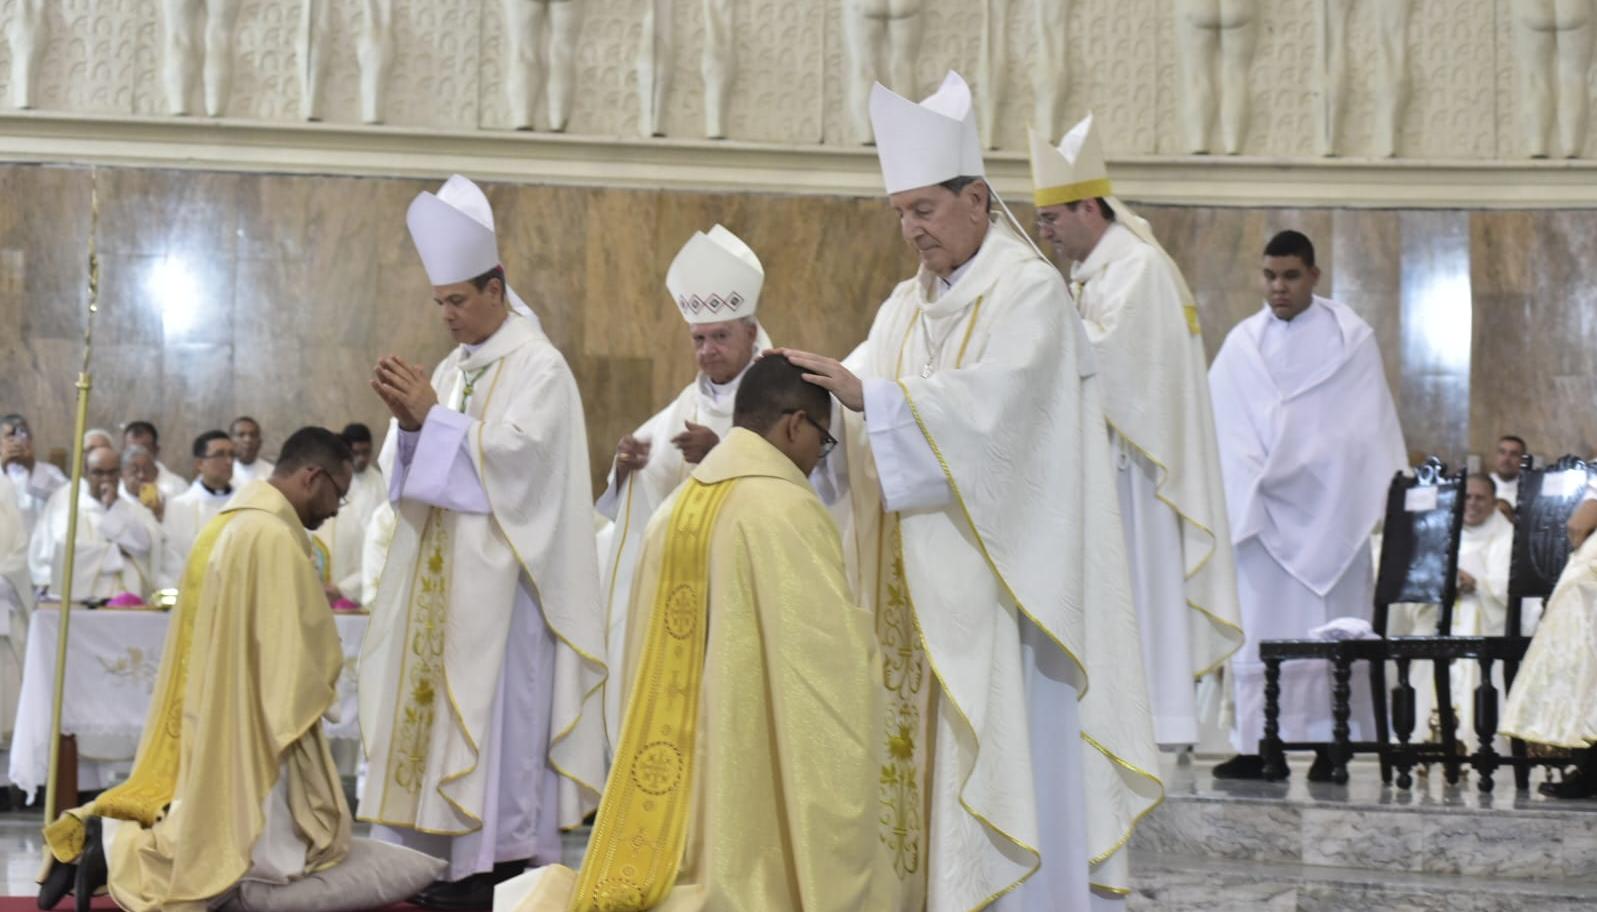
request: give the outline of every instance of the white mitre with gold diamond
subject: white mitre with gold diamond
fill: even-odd
[[[958,177],[985,177],[980,138],[969,87],[958,73],[950,70],[938,90],[917,104],[878,83],[873,86],[869,101],[869,111],[876,139],[877,151],[887,195],[934,185]]]
[[[462,175],[452,175],[435,194],[425,191],[418,194],[407,211],[406,222],[429,280],[435,287],[471,280],[501,265],[491,206],[480,187]],[[523,316],[535,319],[530,309],[506,281],[506,298],[512,309]]]
[[[670,265],[666,278],[667,288],[688,324],[714,323],[755,316],[764,278],[763,265],[750,247],[722,225],[717,224],[708,232],[696,232],[683,246]]]

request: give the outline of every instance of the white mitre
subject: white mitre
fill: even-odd
[[[1113,196],[1099,133],[1093,130],[1093,117],[1090,113],[1062,137],[1057,148],[1050,147],[1044,139],[1028,128],[1030,143],[1035,205],[1039,207],[1055,206],[1087,199]]]
[[[764,278],[763,266],[751,248],[732,232],[717,223],[709,232],[696,232],[681,248],[668,269],[666,284],[684,319],[690,324],[714,323],[755,316]]]
[[[484,193],[473,181],[455,174],[444,183],[437,194],[423,191],[412,201],[406,216],[407,225],[430,282],[436,286],[468,281],[501,265],[491,207]],[[516,313],[535,319],[530,309],[506,281],[505,288],[507,302]]]
[[[980,138],[968,85],[959,74],[950,70],[938,90],[917,104],[877,83],[872,88],[869,107],[886,193],[890,195],[912,189],[935,185],[956,177],[985,177]]]

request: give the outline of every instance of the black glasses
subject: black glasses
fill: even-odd
[[[814,427],[821,436],[822,442],[819,458],[824,459],[833,451],[838,444],[838,440],[829,433],[827,429],[818,423],[812,416],[800,409],[785,410],[782,414],[801,413],[806,421]]]
[[[341,489],[335,481],[331,472],[320,466],[315,466],[321,475],[327,479],[334,489],[338,499],[338,505],[341,507],[347,506],[348,500],[348,488]]]

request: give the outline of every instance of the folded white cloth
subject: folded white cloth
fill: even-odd
[[[1312,638],[1323,640],[1336,641],[1363,639],[1378,639],[1377,635],[1368,621],[1360,618],[1350,617],[1341,617],[1333,620],[1322,626],[1312,629],[1309,633]]]

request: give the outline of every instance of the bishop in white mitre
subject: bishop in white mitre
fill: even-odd
[[[1156,240],[1148,223],[1112,194],[1099,132],[1090,114],[1067,133],[1056,149],[1031,133],[1031,161],[1040,235],[1071,261],[1070,288],[1095,352],[1116,474],[1156,736],[1162,747],[1185,746],[1199,741],[1196,680],[1220,667],[1242,644],[1233,552],[1206,374],[1207,366],[1195,300],[1178,268]]]
[[[143,505],[120,496],[121,466],[117,451],[98,446],[85,454],[85,477],[80,481],[72,593],[74,601],[110,599],[130,593],[146,601],[159,586],[162,536],[159,520]],[[59,598],[64,589],[71,484],[52,494],[31,536],[28,561],[33,582]]]
[[[796,351],[787,353],[843,403],[845,459],[826,481],[847,489],[845,547],[859,600],[876,615],[889,720],[878,747],[883,771],[878,786],[884,877],[896,879],[902,909],[1076,910],[1116,903],[1131,888],[1124,847],[1137,819],[1162,797],[1112,465],[1092,348],[1059,272],[1009,220],[993,216],[968,85],[951,72],[935,94],[918,104],[875,85],[870,108],[887,195],[921,267],[879,307],[868,338],[844,363]]]
[[[388,487],[374,459],[372,433],[364,424],[353,423],[346,426],[339,434],[351,448],[353,471],[352,480],[338,515],[326,521],[313,535],[313,561],[322,573],[330,597],[346,599],[357,604],[363,604],[363,558],[367,531],[376,510],[388,500]]]
[[[1282,231],[1267,244],[1261,266],[1266,305],[1229,332],[1211,368],[1210,381],[1233,542],[1246,645],[1231,661],[1236,710],[1232,741],[1240,755],[1214,768],[1219,778],[1260,778],[1264,764],[1257,753],[1264,726],[1264,668],[1256,646],[1262,640],[1306,638],[1312,629],[1344,616],[1369,621],[1374,608],[1369,539],[1383,513],[1392,476],[1405,467],[1406,451],[1373,329],[1346,305],[1313,294],[1319,275],[1312,242],[1298,231]],[[1281,667],[1280,736],[1286,742],[1330,742],[1332,733],[1330,663],[1288,662]],[[1351,724],[1353,740],[1373,736],[1367,680],[1355,675]],[[1310,779],[1330,778],[1330,759],[1323,751],[1309,772]]]
[[[629,595],[646,528],[657,509],[732,426],[733,405],[742,377],[758,355],[772,345],[756,317],[765,272],[757,256],[741,239],[718,223],[707,232],[696,232],[680,250],[667,271],[665,286],[687,325],[699,374],[672,402],[620,442],[605,491],[594,507],[607,520],[597,533],[607,629],[608,656],[624,657]],[[618,744],[622,711],[620,682],[614,675],[605,695],[606,722],[610,744]]]
[[[373,835],[447,859],[449,877],[419,898],[428,904],[460,907],[491,903],[492,886],[534,864],[559,860],[559,826],[575,826],[596,807],[606,770],[601,690],[606,671],[583,408],[572,373],[533,313],[506,284],[488,200],[473,182],[455,175],[437,193],[421,192],[410,206],[406,220],[444,323],[458,344],[429,376],[419,367],[392,355],[379,361],[372,384],[394,415],[380,459],[397,519],[359,662],[359,711],[368,767],[357,816],[374,824]]]

